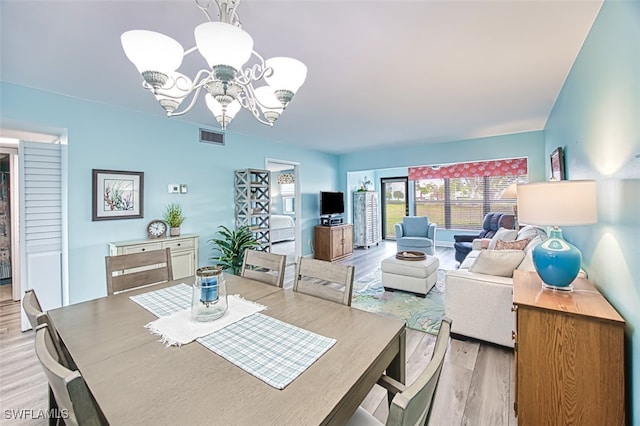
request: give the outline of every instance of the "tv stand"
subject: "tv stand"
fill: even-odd
[[[321,217],[320,219],[322,227],[323,226],[335,226],[343,224],[343,218],[341,217]]]
[[[318,225],[314,227],[314,258],[327,261],[334,261],[345,258],[352,255],[353,249],[353,226],[350,224],[341,224],[343,225],[326,226]]]

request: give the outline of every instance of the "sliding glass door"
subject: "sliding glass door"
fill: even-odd
[[[382,206],[381,204],[382,214],[382,233],[383,239],[396,240],[395,229],[395,224],[402,221],[402,218],[408,214],[408,177],[395,177],[393,178],[381,178]]]

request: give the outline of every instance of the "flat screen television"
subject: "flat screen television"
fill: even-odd
[[[320,213],[322,216],[338,214],[344,214],[344,192],[337,192],[321,191],[320,194]]]

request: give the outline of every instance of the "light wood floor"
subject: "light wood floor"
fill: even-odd
[[[446,358],[435,400],[431,425],[480,425],[505,426],[518,424],[512,410],[514,385],[513,370],[514,355],[512,350],[472,340],[462,340],[452,339]],[[47,408],[47,391],[46,378],[38,362],[33,349],[33,331],[20,332],[20,311],[18,302],[0,302],[0,424],[20,425],[45,425],[46,420],[8,420],[6,410],[32,410],[34,414]],[[435,341],[435,336],[414,330],[407,329],[407,383],[411,383],[425,367],[431,355]],[[355,250],[353,256],[341,262],[355,266],[356,280],[370,273],[378,268],[382,259],[395,253],[395,242],[382,242],[379,246]],[[363,402],[363,406],[384,422],[388,411],[385,390],[376,386]],[[442,270],[455,268],[453,248],[436,248]],[[284,287],[292,287],[294,269],[288,266]]]

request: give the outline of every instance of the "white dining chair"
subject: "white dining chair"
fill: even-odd
[[[51,350],[53,343],[47,324],[41,324],[36,327],[35,351],[46,375],[60,413],[65,412],[64,425],[87,425],[91,426],[107,424],[100,412],[84,380],[78,371],[71,370],[59,363],[56,354]]]
[[[107,285],[107,293],[110,295],[142,286],[173,280],[173,272],[170,247],[165,249],[154,250],[121,255],[105,257]]]
[[[354,267],[351,265],[346,265],[315,259],[300,257],[297,263],[293,291],[318,297],[346,305],[351,306],[352,293],[354,276]]]
[[[58,357],[63,365],[68,368],[76,368],[75,364],[59,337],[55,326],[47,313],[43,311],[43,310],[34,289],[29,289],[25,291],[22,302],[23,309],[32,328],[35,331],[38,325],[45,324],[47,325],[52,340],[52,344]]]
[[[431,360],[418,378],[411,385],[406,386],[383,374],[378,383],[394,395],[389,408],[389,414],[384,424],[362,407],[358,408],[346,426],[378,426],[382,425],[393,426],[426,425],[429,421],[434,397],[444,361],[445,355],[448,347],[451,327],[451,320],[445,317],[441,323]]]
[[[252,279],[281,288],[283,287],[286,262],[286,256],[282,255],[255,250],[247,249],[244,254],[243,263],[240,276]]]

